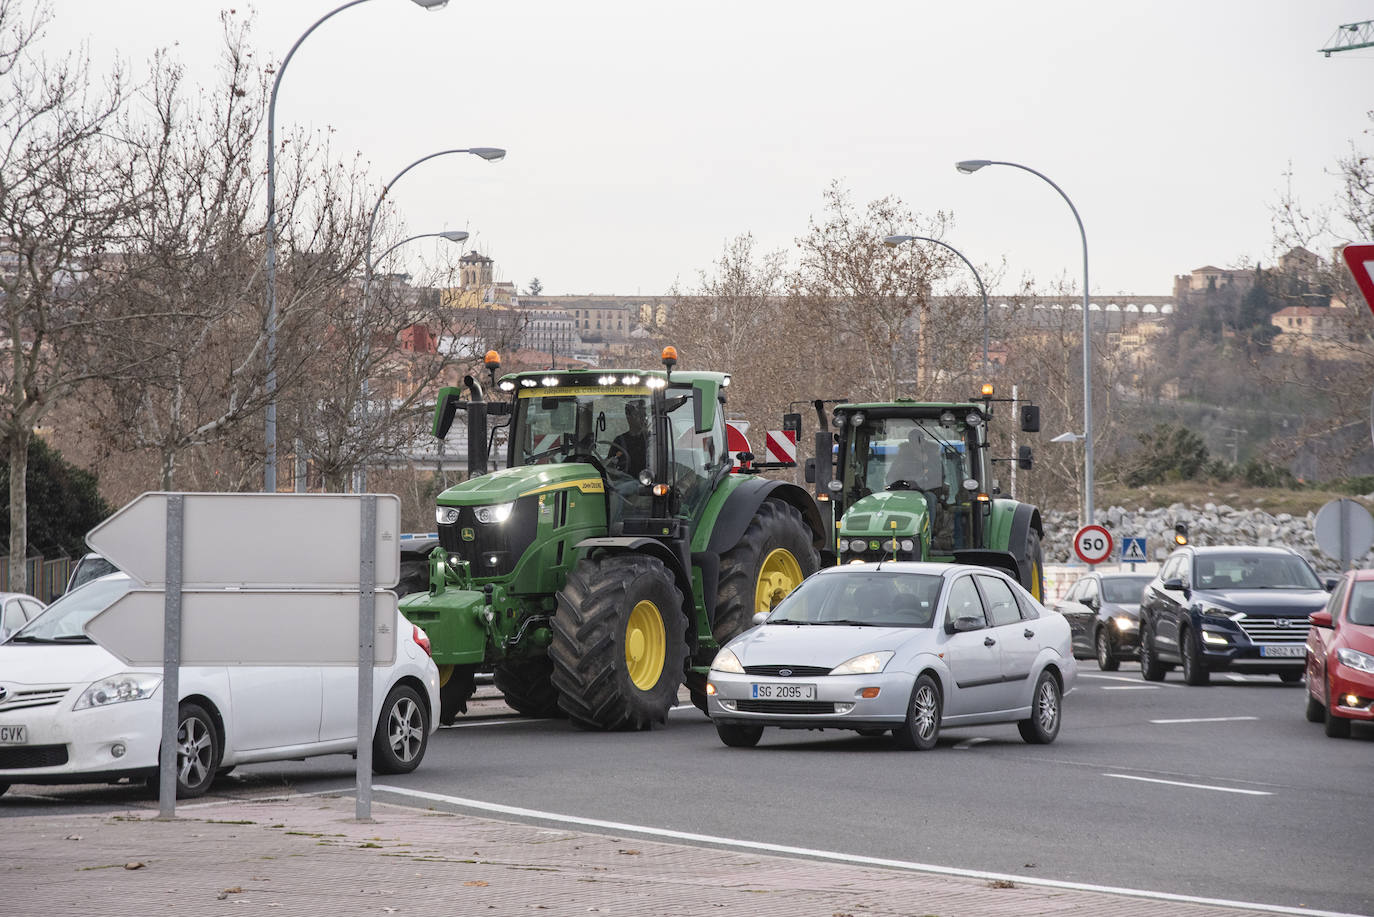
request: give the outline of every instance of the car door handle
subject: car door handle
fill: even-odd
[[[1035,636],[1035,632],[1028,628],[1023,631],[1023,636],[1027,639],[1031,639]]]
[[[990,647],[996,644],[996,640],[990,636],[985,638],[984,645]]]

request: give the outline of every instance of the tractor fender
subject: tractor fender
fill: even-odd
[[[1024,548],[1028,533],[1034,530],[1043,542],[1043,526],[1038,508],[1028,503],[1018,503],[1014,513],[1010,532],[1009,549],[1015,557],[1018,569],[1016,577],[1019,582],[1027,582],[1031,575],[1032,558],[1025,556]]]
[[[813,544],[819,551],[824,549],[830,540],[815,502],[810,493],[803,488],[789,482],[760,478],[751,478],[744,481],[728,495],[717,516],[706,548],[707,552],[720,555],[734,547],[740,540],[759,507],[765,499],[777,499],[796,507],[812,532]]]
[[[1000,570],[1019,581],[1019,559],[1010,552],[1006,551],[983,549],[957,549],[952,552],[956,563],[988,567]]]
[[[575,549],[589,555],[597,553],[619,554],[634,553],[649,555],[662,561],[670,572],[683,596],[682,612],[691,625],[694,609],[694,591],[689,573],[684,568],[681,560],[666,544],[653,538],[630,536],[604,536],[585,539],[575,544]]]

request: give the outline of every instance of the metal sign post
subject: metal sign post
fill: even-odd
[[[164,594],[164,621],[162,703],[162,727],[159,768],[159,818],[175,819],[176,786],[178,765],[177,755],[179,724],[179,680],[181,629],[181,590],[184,504],[181,495],[171,495],[166,504],[166,538],[165,551],[167,582]]]
[[[362,494],[360,535],[358,658],[358,703],[356,769],[356,818],[360,821],[369,821],[371,808],[372,732],[373,668],[375,653],[375,566],[374,562],[377,538],[377,500],[374,494]]]

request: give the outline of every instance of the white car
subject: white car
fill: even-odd
[[[35,597],[22,593],[0,592],[0,643],[4,642],[12,634],[44,611],[46,606]]]
[[[133,587],[128,575],[114,572],[63,596],[0,647],[0,794],[12,784],[96,783],[143,778],[156,789],[162,718],[161,667],[129,667],[83,634],[84,623]],[[243,764],[356,751],[357,679],[355,666],[184,666],[180,668],[177,796],[190,798],[204,794],[217,774]],[[398,614],[396,658],[392,665],[375,667],[373,766],[378,773],[406,773],[417,767],[425,754],[429,735],[437,728],[438,676],[424,633]]]
[[[740,747],[757,745],[765,727],[789,729],[848,729],[872,736],[891,731],[900,747],[932,749],[943,727],[1015,722],[1025,741],[1045,745],[1057,738],[1061,723],[1063,695],[1072,690],[1078,673],[1064,616],[1046,610],[1014,580],[998,569],[958,564],[887,562],[832,566],[809,577],[751,629],[733,639],[717,653],[707,680],[708,712],[724,745]]]

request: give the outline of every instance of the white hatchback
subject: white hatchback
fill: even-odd
[[[12,784],[92,783],[144,778],[156,789],[162,718],[161,667],[129,667],[83,634],[84,623],[129,590],[133,583],[124,573],[106,575],[62,597],[0,647],[0,794]],[[238,765],[356,751],[357,677],[355,666],[182,666],[179,673],[178,797],[203,795],[217,775]],[[429,735],[437,728],[438,676],[424,633],[398,614],[395,663],[374,669],[373,768],[378,773],[406,773],[417,767],[425,754]]]

